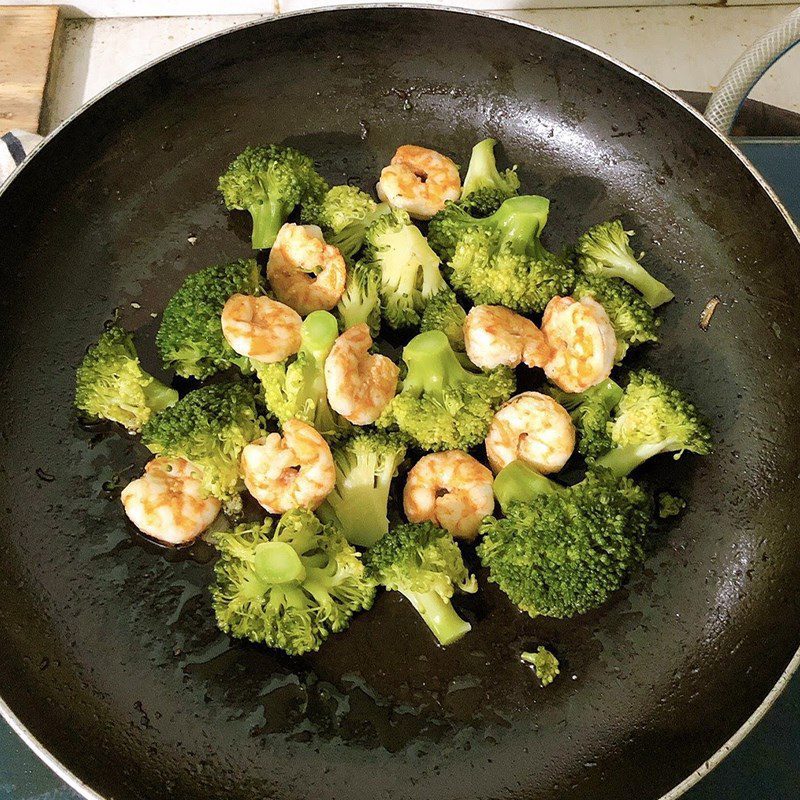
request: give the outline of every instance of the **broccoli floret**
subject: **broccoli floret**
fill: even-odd
[[[364,247],[368,230],[378,218],[391,212],[391,207],[386,203],[379,203],[375,209],[367,214],[361,219],[353,221],[343,227],[339,231],[330,233],[326,241],[330,244],[336,246],[347,260],[352,260],[359,252]]]
[[[372,266],[363,262],[358,262],[354,265],[349,267],[344,291],[340,300],[335,309],[342,331],[359,324],[364,323],[368,325],[374,339],[380,331],[381,309],[379,289],[380,285],[380,273]]]
[[[446,286],[430,298],[422,314],[420,329],[422,332],[434,330],[439,330],[445,333],[453,349],[459,352],[465,351],[465,346],[463,326],[466,319],[466,312],[458,302],[455,293]]]
[[[315,171],[313,159],[292,148],[274,145],[246,148],[231,164],[219,180],[219,190],[222,194],[227,208],[249,211],[253,221],[252,247],[257,250],[271,247],[281,227],[295,208],[302,203],[320,201],[328,188],[326,181]]]
[[[76,372],[76,387],[75,404],[78,409],[93,419],[107,419],[125,426],[130,432],[138,432],[151,416],[174,404],[178,399],[177,391],[161,383],[142,369],[131,335],[117,325],[112,325],[101,335],[96,343],[88,350]]]
[[[190,392],[174,405],[151,418],[142,430],[142,442],[155,454],[186,459],[201,469],[204,490],[222,501],[228,513],[236,513],[241,509],[239,463],[241,452],[245,446],[262,435],[261,422],[256,412],[253,393],[249,387],[240,383],[221,383],[203,387]]]
[[[677,516],[683,511],[686,506],[686,501],[682,498],[664,492],[658,495],[658,516],[662,519],[667,519],[671,517]]]
[[[514,196],[519,190],[519,179],[516,166],[501,172],[497,169],[497,162],[494,156],[494,147],[498,142],[493,139],[485,139],[473,147],[464,181],[461,187],[461,201],[465,199],[476,192],[488,189],[501,193],[504,199]]]
[[[166,306],[156,338],[156,344],[166,368],[174,368],[180,376],[204,379],[233,365],[249,371],[249,359],[238,356],[225,339],[221,328],[221,313],[226,302],[233,293],[257,294],[261,287],[260,271],[255,260],[240,260],[226,265],[212,266],[188,276]]]
[[[323,521],[337,525],[349,543],[363,547],[371,547],[387,533],[389,525],[387,511],[391,482],[406,454],[406,444],[396,435],[360,432],[341,445],[332,449],[336,472],[336,483],[334,489],[317,512]]]
[[[525,652],[521,653],[521,658],[524,662],[533,666],[535,673],[543,688],[551,684],[560,673],[559,662],[555,655],[542,646],[539,646],[536,652]]]
[[[488,517],[481,525],[482,539],[477,551],[485,567],[489,568],[489,580],[497,584],[515,604],[532,616],[542,615],[559,618],[566,618],[598,607],[622,585],[632,568],[644,560],[643,544],[652,516],[652,500],[645,491],[629,479],[617,477],[607,470],[590,471],[580,484],[565,488],[535,472],[521,462],[516,461],[503,468],[495,480],[495,491],[505,515],[503,519]]]
[[[426,450],[467,449],[483,441],[494,413],[513,393],[515,387],[514,372],[505,367],[482,373],[469,372],[464,367],[450,345],[446,335],[440,331],[428,331],[413,338],[403,350],[403,358],[408,369],[401,391],[392,401],[376,423],[380,427],[396,427]]]
[[[476,145],[473,149],[466,177],[463,184],[461,196],[457,203],[447,202],[445,208],[433,217],[429,225],[428,240],[433,250],[444,259],[452,258],[459,231],[464,224],[472,220],[488,217],[498,211],[505,200],[516,195],[521,184],[516,173],[516,167],[500,172],[497,168],[494,153],[495,139],[486,139]]]
[[[446,286],[439,268],[440,260],[428,245],[426,239],[404,211],[393,210],[381,216],[367,229],[365,262],[380,273],[382,312],[389,325],[394,328],[419,325],[422,312],[429,298]]]
[[[572,296],[577,300],[590,296],[605,308],[614,329],[617,342],[616,363],[620,363],[627,353],[629,347],[645,343],[658,341],[658,330],[660,322],[651,306],[625,282],[616,278],[604,278],[597,275],[579,275]]]
[[[673,299],[674,295],[669,288],[649,274],[639,262],[629,244],[629,237],[634,232],[625,231],[620,220],[616,220],[595,225],[579,238],[575,250],[583,257],[579,259],[579,267],[588,274],[596,274],[606,277],[614,277],[623,279],[642,294],[649,305],[654,308]]]
[[[609,428],[612,412],[623,396],[623,389],[613,380],[609,378],[581,393],[567,393],[554,386],[547,386],[545,390],[557,402],[569,411],[578,434],[578,451],[587,458],[595,458],[607,452],[612,446]]]
[[[458,546],[448,532],[428,522],[418,524],[405,524],[397,526],[379,540],[364,556],[367,572],[389,590],[398,591],[409,600],[442,645],[452,644],[470,631],[471,626],[458,615],[450,602],[456,588],[469,594],[477,591],[477,581],[467,570]]]
[[[686,450],[701,455],[708,454],[712,448],[709,427],[695,407],[681,392],[671,386],[653,372],[643,369],[631,374],[623,395],[617,406],[609,431],[614,448],[597,460],[597,465],[611,470],[617,475],[624,476],[648,459],[660,453],[673,452],[676,459]]]
[[[489,216],[496,212],[508,197],[497,190],[487,189],[482,189],[474,192],[467,197],[457,202],[457,206],[470,215],[475,218],[484,218]],[[445,206],[450,205],[451,201],[446,201]],[[444,215],[444,210],[436,213]]]
[[[351,426],[345,419],[331,409],[328,401],[324,369],[325,361],[339,333],[336,317],[325,311],[315,311],[308,315],[301,326],[301,346],[297,354],[282,362],[271,364],[252,363],[263,388],[263,398],[268,411],[282,424],[293,417],[310,424],[329,440],[336,440],[350,431]]]
[[[317,225],[327,234],[338,232],[351,223],[362,220],[376,209],[377,203],[366,193],[354,186],[344,184],[335,186],[320,197],[313,197],[303,203],[301,215],[304,223]]]
[[[334,186],[323,196],[304,203],[302,211],[302,220],[308,224],[315,224],[322,228],[327,243],[336,246],[348,261],[352,260],[363,247],[367,229],[380,216],[389,212],[391,208],[385,203],[377,203],[366,193],[355,187],[347,185]]]
[[[429,229],[430,241],[436,241],[440,251],[452,252],[450,263],[450,280],[453,287],[463,292],[476,303],[503,305],[519,312],[542,312],[552,296],[569,294],[574,284],[574,272],[564,260],[548,252],[539,239],[549,212],[549,200],[534,196],[518,196],[505,201],[496,213],[483,219],[475,219],[455,206],[450,206],[442,213],[450,215],[433,231]]]
[[[493,234],[497,248],[507,246],[512,252],[536,256],[545,252],[539,238],[549,216],[549,201],[543,197],[530,195],[506,199],[490,216],[474,215],[464,208],[464,203],[449,203],[430,220],[428,231],[428,243],[443,260],[452,260],[458,244],[468,231],[478,230]]]
[[[358,554],[335,528],[322,525],[309,511],[297,509],[285,513],[273,530],[272,520],[240,525],[232,530],[215,534],[212,540],[221,553],[214,570],[216,579],[211,591],[218,626],[226,633],[283,650],[293,656],[318,650],[328,635],[346,629],[354,613],[372,606],[376,584],[368,577]]]

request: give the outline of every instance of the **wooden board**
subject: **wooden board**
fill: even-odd
[[[0,134],[15,128],[38,132],[40,114],[58,17],[58,6],[0,6]]]

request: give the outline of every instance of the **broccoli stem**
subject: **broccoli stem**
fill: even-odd
[[[516,502],[531,502],[536,496],[544,494],[555,494],[563,490],[563,487],[532,469],[523,462],[519,461],[513,461],[504,467],[495,477],[493,486],[495,495],[505,514],[510,504]]]
[[[432,398],[443,399],[445,389],[471,378],[471,374],[464,369],[452,348],[447,337],[442,331],[434,330],[416,335],[403,350],[403,358],[408,368],[408,372],[403,384],[403,392],[408,392],[416,396],[426,395]]]
[[[296,581],[301,582],[306,579],[306,570],[299,555],[291,545],[285,542],[270,541],[259,543],[254,552],[254,566],[256,573],[261,580],[272,585]]]
[[[526,253],[533,256],[541,255],[542,249],[538,239],[548,219],[550,202],[547,198],[533,195],[508,198],[495,213],[480,222],[484,226],[498,229],[500,236],[500,245],[507,245],[511,251],[517,254]]]
[[[153,413],[158,413],[175,404],[179,400],[179,395],[177,391],[154,378],[143,389],[146,403]]]
[[[464,180],[460,199],[464,200],[468,195],[484,187],[492,186],[496,183],[498,174],[494,152],[495,140],[490,137],[473,146],[467,173]]]
[[[674,299],[674,293],[664,284],[655,278],[634,258],[623,252],[615,252],[607,261],[610,268],[609,272],[615,277],[620,277],[640,292],[650,307],[655,308]]]
[[[582,398],[588,395],[595,400],[610,412],[619,404],[624,394],[622,387],[611,378],[607,378],[606,380],[588,390],[582,395],[577,396]]]
[[[315,311],[307,316],[301,327],[301,333],[302,349],[311,355],[315,361],[323,363],[338,335],[338,324],[335,317],[327,311]]]
[[[369,472],[370,485],[354,486],[346,486],[347,498],[345,503],[338,503],[329,496],[329,500],[340,518],[344,517],[347,523],[347,538],[350,543],[362,547],[371,547],[388,532],[387,505],[391,475],[385,476],[386,486],[385,491],[375,489],[375,476],[371,469],[363,472]],[[348,477],[348,483],[357,483],[363,479],[358,470]]]
[[[471,625],[460,617],[455,610],[449,600],[445,600],[435,591],[424,592],[400,591],[409,600],[442,645],[446,646],[458,640],[471,630]]]
[[[324,363],[338,335],[338,323],[333,315],[327,311],[313,311],[305,320],[301,327],[301,351],[307,353],[310,357],[305,363],[303,368],[304,382],[308,389],[309,395],[313,398],[324,398],[328,395],[324,375]],[[321,409],[319,403],[315,402],[315,422]]]
[[[549,388],[548,390],[553,399],[569,411],[574,411],[587,401],[597,401],[610,412],[618,405],[624,394],[622,387],[611,378],[607,379],[583,392],[577,393],[565,392],[555,387]]]
[[[650,458],[661,453],[668,452],[675,449],[676,443],[672,440],[664,440],[659,442],[636,445],[626,445],[617,447],[600,457],[596,462],[596,466],[608,469],[618,477],[624,477]]]
[[[270,200],[252,206],[248,209],[253,221],[252,240],[252,247],[257,250],[271,248],[279,231],[288,216],[283,204]]]

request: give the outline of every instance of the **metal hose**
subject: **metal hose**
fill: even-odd
[[[800,8],[796,8],[781,22],[762,35],[730,68],[711,97],[705,112],[705,117],[722,132],[729,133],[741,106],[756,83],[777,60],[800,42]]]

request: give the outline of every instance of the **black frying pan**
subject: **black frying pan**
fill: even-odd
[[[0,195],[0,642],[0,691],[17,720],[92,793],[117,798],[220,800],[533,798],[641,800],[660,797],[702,765],[755,713],[800,644],[800,539],[798,309],[799,242],[774,200],[729,144],[686,107],[641,77],[581,46],[527,26],[471,14],[395,7],[286,16],[219,36],[164,60],[113,90],[65,126]],[[136,335],[148,368],[159,369],[151,348],[158,313],[188,271],[248,254],[247,223],[226,214],[215,191],[216,177],[244,144],[288,141],[315,157],[329,180],[371,185],[399,142],[421,142],[466,161],[472,143],[489,134],[504,143],[506,163],[519,163],[523,186],[553,198],[549,245],[570,241],[591,223],[619,214],[637,231],[650,268],[674,289],[678,299],[665,309],[663,343],[640,356],[695,397],[713,421],[717,450],[711,458],[662,459],[641,477],[682,491],[690,510],[671,530],[654,539],[648,563],[606,607],[571,621],[530,620],[491,586],[459,605],[475,631],[453,647],[439,649],[406,602],[390,593],[316,654],[300,659],[230,640],[215,630],[207,591],[212,553],[173,554],[142,543],[125,523],[115,487],[140,469],[147,456],[140,444],[108,430],[81,428],[71,409],[74,367],[115,307]],[[563,676],[544,692],[517,658],[520,651],[544,641],[563,658]],[[712,294],[724,299],[707,333],[698,328],[700,312]]]

